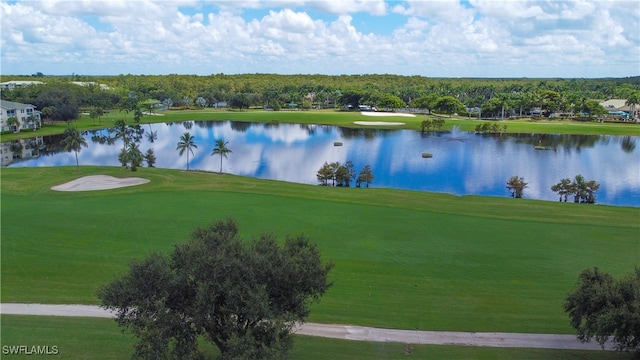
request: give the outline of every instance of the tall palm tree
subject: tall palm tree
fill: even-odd
[[[64,133],[65,138],[61,142],[64,148],[64,150],[69,152],[74,151],[75,153],[77,169],[79,172],[79,168],[78,153],[82,147],[87,147],[87,141],[83,138],[81,134],[76,128],[68,127]]]
[[[214,148],[212,151],[211,156],[216,155],[220,155],[220,174],[222,174],[222,157],[227,158],[227,155],[233,152],[227,146],[228,142],[225,142],[224,139],[218,139]]]
[[[179,150],[179,155],[182,156],[186,151],[187,155],[187,171],[189,171],[189,153],[194,154],[193,149],[198,147],[195,144],[195,137],[191,136],[190,132],[186,132],[180,137],[180,141],[178,142],[176,150]]]
[[[640,92],[638,91],[633,91],[627,96],[627,100],[624,104],[630,107],[630,118],[632,121],[636,120],[636,105],[640,104]]]

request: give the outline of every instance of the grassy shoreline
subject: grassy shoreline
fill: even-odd
[[[309,111],[281,111],[277,112],[257,110],[245,111],[226,111],[210,109],[201,110],[175,110],[159,112],[155,115],[147,115],[142,118],[141,125],[152,123],[177,122],[201,120],[206,121],[239,121],[269,123],[288,123],[329,125],[356,128],[392,128],[383,126],[365,126],[354,124],[355,121],[372,120],[405,122],[404,126],[394,126],[393,129],[403,129],[420,130],[422,120],[426,119],[427,115],[419,115],[414,118],[406,117],[388,117],[376,118],[364,116],[357,112],[346,112],[331,110]],[[588,135],[623,135],[640,136],[640,124],[630,123],[605,123],[550,120],[541,120],[521,119],[519,120],[502,120],[498,121],[500,125],[507,125],[507,133],[573,134]],[[120,119],[125,120],[127,124],[134,125],[133,117],[113,110],[97,121],[84,114],[77,120],[71,123],[80,130],[92,130],[112,127],[115,121]],[[24,131],[19,133],[2,135],[0,141],[4,142],[40,136],[62,134],[68,125],[63,123],[48,123],[42,128],[36,131]],[[492,120],[480,120],[462,117],[442,117],[447,121],[443,130],[451,130],[454,126],[463,131],[474,131],[476,124]]]

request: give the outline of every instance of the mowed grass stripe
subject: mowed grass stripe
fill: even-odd
[[[638,208],[595,206],[495,198],[467,197],[383,189],[342,189],[293,184],[206,173],[189,173],[173,170],[144,169],[134,174],[118,168],[90,168],[75,172],[75,168],[11,169],[2,170],[2,302],[97,303],[96,288],[126,270],[128,260],[156,251],[169,252],[174,244],[185,241],[194,228],[228,216],[237,218],[245,238],[267,231],[280,235],[305,233],[320,246],[324,258],[337,264],[330,277],[335,284],[318,305],[314,305],[310,321],[355,324],[408,329],[556,333],[572,332],[561,305],[581,269],[596,266],[616,274],[625,273],[640,263]],[[61,193],[48,190],[50,186],[89,174],[149,177],[151,184],[114,190],[79,193]]]
[[[629,359],[629,355],[625,353],[606,351],[589,351],[513,348],[496,348],[465,346],[409,345],[397,343],[380,343],[352,341],[304,336],[294,336],[294,344],[288,356],[292,359],[328,360],[343,359],[355,360],[360,359],[482,359],[498,360],[503,359],[561,359],[602,360]],[[55,345],[58,352],[57,357],[71,360],[94,359],[125,359],[131,357],[135,340],[130,334],[121,332],[113,320],[101,319],[33,316],[1,315],[0,320],[2,324],[1,343],[5,346],[25,345],[30,346],[48,346],[51,351]],[[200,349],[210,358],[216,358],[218,350],[205,341],[200,341]],[[34,359],[33,355],[11,355],[11,359]]]

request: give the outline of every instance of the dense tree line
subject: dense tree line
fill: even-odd
[[[566,178],[563,179],[558,183],[552,186],[551,190],[559,195],[559,201],[563,201],[566,202],[569,196],[573,196],[574,203],[583,203],[592,204],[596,202],[596,193],[600,187],[600,184],[593,180],[587,181],[582,175],[578,174],[573,180]]]
[[[323,186],[329,186],[350,187],[352,182],[355,181],[356,187],[361,187],[362,183],[368,188],[375,178],[370,165],[364,165],[356,177],[356,172],[355,167],[352,161],[349,160],[342,164],[336,161],[331,163],[325,162],[317,172],[316,175],[319,184]]]
[[[45,117],[54,120],[69,120],[78,117],[78,109],[114,109],[119,108],[141,113],[153,100],[172,107],[213,107],[223,104],[240,109],[263,107],[277,110],[295,104],[297,108],[331,108],[364,105],[390,110],[406,107],[438,111],[445,114],[464,113],[466,108],[479,108],[478,116],[499,118],[507,116],[530,115],[531,109],[538,108],[542,117],[555,112],[578,113],[595,116],[603,112],[594,99],[626,98],[631,106],[640,105],[640,77],[607,79],[453,79],[390,75],[301,75],[245,74],[235,75],[215,74],[206,76],[172,75],[125,75],[101,77],[76,76],[72,77],[38,77],[46,83],[1,92],[2,99],[34,104],[41,110],[49,108]],[[7,80],[27,80],[33,78],[17,77],[3,77]],[[74,85],[70,81],[92,82],[84,86]],[[102,89],[97,83],[107,85],[109,89]]]
[[[573,181],[568,178],[564,178],[558,183],[552,186],[551,190],[559,195],[559,202],[566,202],[569,196],[574,196],[574,203],[579,203],[592,204],[596,203],[596,192],[600,189],[600,184],[593,180],[588,181],[581,175],[579,174],[575,176]],[[528,183],[524,181],[524,177],[513,176],[506,182],[506,187],[513,198],[522,198],[524,189],[528,187]]]

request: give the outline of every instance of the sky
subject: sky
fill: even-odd
[[[387,74],[434,77],[531,78],[589,78],[640,76],[640,1],[591,1],[587,0],[511,1],[485,0],[388,1],[382,0],[247,0],[229,1],[207,0],[0,0],[0,75],[29,75],[40,72],[46,75],[191,74],[197,75],[262,73],[279,74]]]

